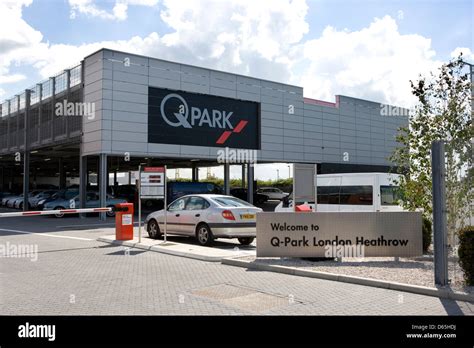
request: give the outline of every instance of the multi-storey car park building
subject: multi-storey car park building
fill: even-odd
[[[256,149],[258,163],[281,162],[318,164],[318,172],[387,171],[393,164],[387,159],[397,144],[395,138],[398,128],[408,123],[407,116],[390,117],[382,116],[380,103],[338,95],[334,103],[305,98],[301,87],[290,85],[106,49],[102,49],[82,59],[80,64],[26,90],[1,104],[0,134],[0,186],[2,191],[11,189],[15,185],[22,185],[25,194],[44,177],[58,177],[58,187],[65,187],[67,177],[80,177],[81,197],[85,197],[90,172],[97,173],[101,201],[105,202],[109,173],[136,171],[139,164],[158,165],[165,164],[171,168],[186,167],[193,168],[193,180],[197,179],[197,167],[217,165],[218,151],[226,147],[237,149]],[[246,176],[250,202],[253,182],[253,167],[247,164]],[[224,164],[225,190],[229,190],[229,164]]]

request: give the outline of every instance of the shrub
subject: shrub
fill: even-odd
[[[431,221],[427,218],[423,217],[422,227],[423,243],[423,251],[425,254],[428,250],[428,249],[432,242],[432,225]]]
[[[468,286],[474,286],[474,226],[468,226],[458,231],[459,243],[459,249],[458,253],[459,259],[459,263],[464,273],[464,278]]]

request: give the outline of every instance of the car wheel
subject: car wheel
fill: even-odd
[[[112,204],[111,206],[107,206],[107,208],[112,208],[112,210],[111,211],[107,211],[106,214],[109,217],[113,217],[115,216],[115,212],[114,207]]]
[[[214,237],[211,230],[207,224],[202,223],[197,226],[196,235],[196,237],[200,245],[204,246],[208,246],[212,245],[214,241]]]
[[[242,238],[238,238],[239,243],[243,245],[249,245],[254,241],[254,237],[240,237]]]
[[[162,237],[162,235],[158,224],[156,220],[152,219],[148,222],[147,228],[148,234],[150,238],[157,239]]]
[[[65,214],[63,213],[57,213],[54,215],[56,218],[60,218],[64,217]],[[63,210],[66,208],[62,207],[58,207],[54,208],[54,210]]]

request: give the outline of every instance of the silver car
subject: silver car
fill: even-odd
[[[182,235],[196,237],[199,244],[207,246],[212,245],[215,238],[237,238],[242,245],[248,245],[252,243],[256,235],[256,214],[263,210],[233,196],[210,194],[196,194],[194,195],[188,195],[178,198],[168,206],[167,215],[167,232],[174,235]],[[148,233],[151,238],[160,238],[164,230],[164,210],[159,210],[148,215],[145,220]]]
[[[283,191],[278,188],[272,187],[265,187],[257,190],[257,193],[265,196],[268,197],[268,200],[281,200],[285,197],[288,196],[288,193]]]
[[[79,200],[79,194],[71,199],[62,198],[58,198],[54,200],[44,203],[44,210],[59,210],[79,208],[80,203]],[[100,207],[99,193],[94,192],[87,192],[85,207],[88,208],[96,208]],[[110,195],[107,195],[106,200],[106,207],[113,207],[117,204],[122,203],[127,203],[127,201],[123,199],[117,199]],[[112,217],[116,215],[114,210],[106,212],[106,216]],[[64,213],[58,213],[54,215],[58,218],[62,218],[64,215]]]
[[[23,193],[21,196],[17,198],[12,202],[13,208],[22,209],[23,209]],[[33,191],[32,190],[29,194],[29,199],[41,193],[43,191],[37,190]],[[29,205],[30,208],[30,203],[28,203]],[[10,205],[10,202],[9,203]]]

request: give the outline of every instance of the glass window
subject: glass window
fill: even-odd
[[[186,205],[186,210],[202,210],[207,208],[208,206],[209,208],[209,203],[204,199],[200,197],[190,197]]]
[[[48,80],[44,82],[43,81],[42,90],[42,99],[44,100],[52,96],[52,80]]]
[[[380,186],[381,205],[398,205],[398,203],[401,199],[402,198],[400,192],[400,190],[398,186]]]
[[[339,204],[339,195],[340,187],[338,186],[318,186],[317,189],[317,196],[318,204]]]
[[[373,203],[372,186],[341,186],[340,195],[340,205],[372,205]]]
[[[67,89],[67,77],[66,72],[55,77],[55,90],[56,94],[61,92]]]
[[[78,195],[78,191],[66,191],[64,194],[64,198],[66,199],[70,199],[77,195]]]
[[[186,201],[187,201],[187,198],[181,198],[171,203],[168,209],[170,211],[184,210]]]
[[[81,65],[78,66],[70,70],[70,87],[72,87],[79,84],[81,81]]]
[[[33,105],[39,102],[40,98],[39,91],[39,87],[37,84],[36,86],[31,88],[30,103],[30,105]]]
[[[9,101],[5,101],[2,105],[2,116],[5,116],[9,114]]]
[[[226,207],[253,207],[253,205],[247,202],[242,200],[235,197],[230,197],[222,196],[220,197],[213,197],[213,200],[221,206]]]
[[[25,93],[22,93],[19,97],[19,110],[23,110],[25,107],[26,100]]]
[[[10,113],[16,112],[18,109],[18,97],[15,97],[10,100]]]

